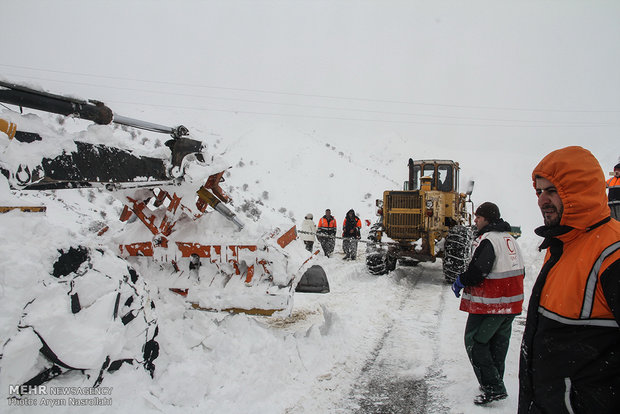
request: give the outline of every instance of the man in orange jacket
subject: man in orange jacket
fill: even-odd
[[[610,208],[611,212],[611,217],[617,220],[620,220],[620,162],[614,166],[614,176],[609,179],[606,184],[608,189],[608,204]]]
[[[317,234],[317,238],[322,246],[325,256],[330,257],[334,250],[335,244],[335,239],[337,228],[336,220],[331,214],[331,210],[326,208],[325,215],[319,220]]]
[[[520,385],[518,413],[620,413],[620,222],[611,219],[605,191],[605,178],[599,163],[591,153],[583,148],[574,146],[550,152],[534,169],[532,177],[544,223],[535,233],[545,238],[540,248],[546,250],[545,261],[531,292],[521,350],[519,380]]]

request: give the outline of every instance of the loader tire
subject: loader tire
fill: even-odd
[[[374,242],[379,242],[381,238],[381,235],[383,231],[383,228],[381,223],[374,223],[369,230],[368,239]]]
[[[461,226],[453,226],[446,237],[445,248],[445,252],[443,262],[443,270],[445,281],[449,283],[453,283],[459,275],[465,271],[469,263],[471,252],[471,248],[473,233],[471,227]]]
[[[397,259],[384,252],[379,252],[375,253],[367,254],[366,260],[366,264],[369,272],[374,275],[382,275],[387,274],[395,269],[397,264]]]
[[[397,258],[392,256],[388,254],[385,259],[386,263],[386,267],[388,271],[389,272],[394,271],[397,265],[398,260],[397,259]]]
[[[381,252],[377,252],[375,253],[371,253],[367,254],[366,258],[366,262],[367,268],[370,273],[374,275],[383,275],[389,272],[386,265],[386,254]]]

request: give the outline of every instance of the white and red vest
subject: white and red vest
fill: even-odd
[[[476,238],[472,246],[473,252],[484,239],[489,240],[493,247],[496,258],[491,271],[486,277],[482,283],[476,286],[465,286],[460,306],[460,310],[470,313],[479,314],[521,314],[524,297],[523,281],[525,272],[523,259],[519,248],[513,237],[508,232],[487,232]]]

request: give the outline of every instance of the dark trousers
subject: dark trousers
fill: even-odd
[[[620,221],[620,202],[617,202],[617,201],[613,204],[609,204],[610,209],[611,217],[619,221]]]
[[[312,252],[312,248],[313,248],[314,241],[304,241],[305,246],[308,251]]]
[[[515,315],[500,315],[470,314],[467,320],[465,331],[464,340],[467,353],[479,383],[483,391],[489,393],[505,393],[506,389],[503,380],[505,365],[505,360],[508,350],[512,326]]]
[[[325,254],[328,258],[333,253],[335,245],[335,239],[334,237],[336,232],[334,228],[334,230],[322,230],[320,229],[317,233],[317,237]]]
[[[347,258],[356,259],[357,251],[358,239],[354,238],[344,238],[343,241],[343,249],[345,254],[345,258]]]

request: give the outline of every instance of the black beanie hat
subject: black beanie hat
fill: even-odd
[[[487,221],[492,222],[496,221],[500,219],[500,212],[498,207],[496,204],[489,202],[484,202],[475,210],[475,215],[484,217]]]
[[[614,170],[619,170],[620,168],[620,163],[619,163],[614,166]]]

